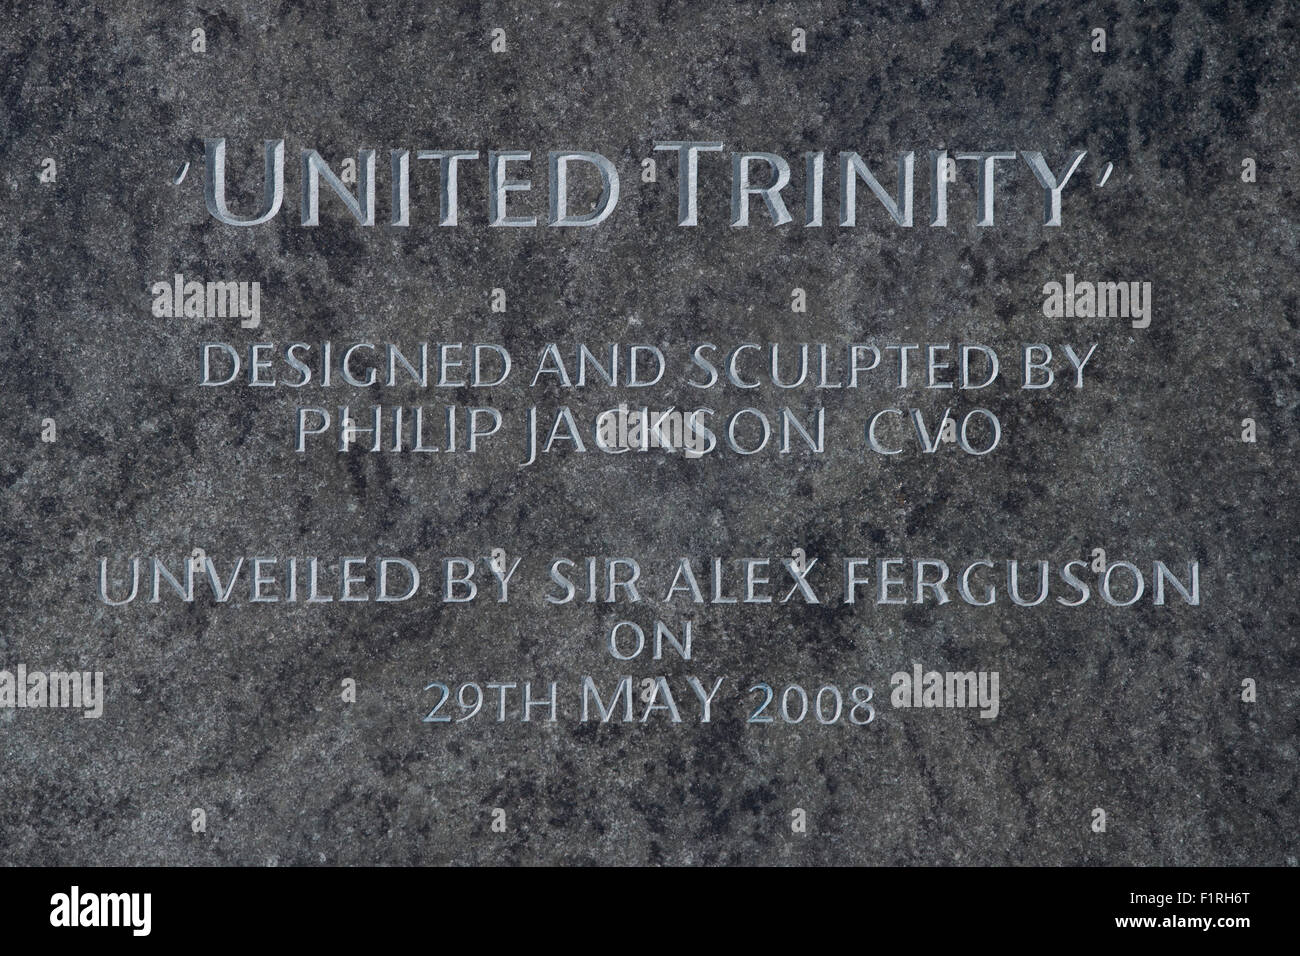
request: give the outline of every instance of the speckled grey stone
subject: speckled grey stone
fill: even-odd
[[[909,3],[14,4],[0,39],[4,232],[0,430],[3,501],[1,666],[103,669],[109,697],[99,721],[52,709],[0,711],[0,861],[6,864],[723,863],[1295,864],[1297,853],[1297,403],[1297,18],[1292,4],[1166,1],[1139,4]],[[652,388],[654,403],[829,409],[827,454],[704,457],[557,455],[518,471],[519,444],[499,442],[475,457],[292,452],[291,409],[337,396],[196,385],[199,342],[501,342],[527,367],[543,343],[653,343],[679,356],[697,342],[872,342],[1099,343],[1086,389],[1027,394],[1001,385],[980,399],[1001,417],[1006,443],[989,457],[867,454],[858,436],[867,412],[901,402],[938,413],[945,404],[918,390],[836,393]],[[582,675],[657,674],[653,661],[620,666],[601,647],[615,620],[681,619],[684,608],[540,604],[550,558],[630,554],[658,567],[680,555],[786,555],[799,546],[831,568],[845,555],[1083,559],[1099,545],[1115,560],[1201,562],[1203,606],[873,606],[694,608],[696,661],[662,663],[668,674],[727,675],[732,693],[759,680],[874,684],[882,702],[890,672],[911,667],[1000,671],[1001,715],[888,709],[869,727],[745,726],[743,693],[710,725],[424,724],[430,680],[557,680],[570,693]],[[1090,151],[1056,231],[1038,225],[1039,193],[1022,164],[1000,181],[997,227],[975,228],[968,180],[953,189],[952,229],[894,228],[878,213],[857,229],[727,225],[725,159],[702,160],[701,227],[676,227],[676,174],[664,153],[655,185],[637,175],[655,140],[684,138],[781,153],[797,162],[803,150],[857,150],[884,169],[899,150],[1043,149],[1054,165],[1074,147]],[[466,169],[462,227],[437,229],[424,165],[409,230],[360,229],[330,197],[318,229],[298,227],[298,150],[313,147],[334,162],[362,146],[380,150],[379,215],[385,216],[388,148],[595,149],[619,163],[624,195],[612,220],[592,230],[487,229],[483,162]],[[210,555],[409,555],[428,567],[444,554],[520,554],[531,585],[508,604],[293,607],[200,601],[105,607],[96,595],[99,557],[186,555],[199,546]],[[203,138],[230,137],[233,198],[246,205],[261,139],[286,138],[287,208],[273,225],[240,231],[214,224],[202,205]],[[1064,275],[1152,281],[1156,316],[1146,331],[1112,319],[1044,319],[1040,288]],[[263,283],[262,328],[216,319],[154,319],[148,287],[174,273]],[[407,401],[603,409],[623,392],[527,387],[526,373],[489,396],[465,389],[404,396]],[[808,314],[789,311],[793,286],[809,290]],[[509,291],[507,314],[488,310],[491,288]],[[490,29],[507,30],[507,54],[488,51]],[[808,30],[807,54],[790,52],[791,28]],[[1108,29],[1108,53],[1089,52],[1095,26]],[[1240,182],[1241,158],[1258,160],[1258,182]],[[1239,441],[1242,418],[1257,420],[1258,444]],[[358,703],[339,700],[344,676],[358,680]],[[490,832],[491,808],[507,809],[507,833]],[[57,183],[37,180],[45,156],[57,159]],[[809,833],[791,833],[792,808],[807,810]],[[1240,702],[1244,677],[1258,681],[1258,703]],[[57,420],[57,443],[38,440],[43,418]],[[207,833],[191,832],[191,808],[207,810]],[[207,53],[190,52],[192,28],[206,29]],[[1107,832],[1091,832],[1092,808],[1107,810]]]

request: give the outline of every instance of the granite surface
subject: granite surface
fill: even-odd
[[[103,670],[108,695],[99,720],[60,710],[0,709],[0,862],[7,864],[1296,864],[1299,706],[1297,261],[1297,9],[1286,2],[978,3],[15,3],[0,38],[4,244],[0,273],[1,668]],[[859,437],[868,413],[895,404],[939,414],[947,399],[880,386],[827,396],[811,390],[700,393],[717,409],[826,406],[831,432],[825,455],[550,455],[522,470],[518,443],[489,443],[483,453],[418,456],[292,449],[295,405],[394,402],[391,393],[198,387],[200,342],[501,342],[525,370],[503,388],[402,392],[400,402],[492,404],[516,421],[529,405],[596,410],[627,397],[620,389],[528,388],[527,369],[544,343],[652,343],[678,356],[698,342],[925,343],[1099,343],[1087,388],[1027,393],[999,385],[979,400],[999,415],[1006,441],[993,455],[871,455]],[[831,571],[845,555],[1084,560],[1099,546],[1114,560],[1200,562],[1202,605],[966,606],[545,606],[538,598],[553,556],[633,555],[647,564],[806,550]],[[927,150],[1039,149],[1056,165],[1074,148],[1089,151],[1056,230],[1039,224],[1040,193],[1020,163],[1000,171],[997,227],[975,227],[971,169],[954,186],[950,229],[895,228],[866,195],[859,228],[772,226],[728,227],[726,158],[702,158],[700,227],[677,227],[675,166],[654,141],[711,139],[792,159],[792,212],[801,217],[802,152],[857,150],[880,171],[914,148],[923,198]],[[99,559],[188,555],[197,547],[222,563],[249,555],[405,555],[433,568],[442,555],[520,555],[529,585],[508,603],[452,605],[426,600],[317,606],[168,600],[109,608],[98,599]],[[461,227],[437,229],[428,163],[414,177],[411,229],[385,227],[388,149],[595,149],[618,163],[623,193],[615,216],[595,229],[488,229],[485,162],[465,166]],[[429,681],[558,680],[570,696],[582,675],[726,675],[735,697],[717,722],[425,724]],[[881,710],[870,726],[745,725],[749,685],[872,683]],[[328,195],[318,228],[299,226],[299,152],[309,147],[336,164],[360,148],[379,149],[379,227],[362,228]],[[203,203],[203,139],[229,137],[232,206],[256,204],[261,140],[286,139],[286,210],[270,225],[238,230],[214,223]],[[913,667],[1000,672],[1000,715],[887,708],[888,675]],[[150,287],[174,275],[262,282],[262,323],[152,316]],[[1154,321],[1043,317],[1041,287],[1066,275],[1153,283]],[[602,647],[613,622],[686,616],[695,623],[695,660],[616,662]],[[545,166],[533,163],[528,211],[544,217]],[[702,404],[687,388],[662,386],[651,402]],[[641,183],[640,160],[658,155],[658,182]],[[791,313],[792,288],[807,290],[808,313]],[[490,310],[491,289],[507,290],[507,312]],[[1241,419],[1257,422],[1258,442],[1241,442]],[[1091,52],[1093,28],[1107,29],[1107,52]],[[807,30],[807,52],[791,50],[791,29]]]

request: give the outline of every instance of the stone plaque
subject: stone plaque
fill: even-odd
[[[1297,448],[1296,12],[1285,3],[1003,7],[923,1],[909,4],[416,4],[18,5],[4,31],[3,488],[4,612],[0,635],[0,861],[10,865],[715,864],[1296,864]]]

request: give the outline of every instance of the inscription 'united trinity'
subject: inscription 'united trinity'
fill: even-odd
[[[1061,226],[1062,192],[1087,154],[1076,150],[1055,173],[1040,151],[1001,150],[953,153],[939,149],[929,153],[929,227],[948,227],[949,183],[956,183],[956,162],[975,164],[977,226],[994,226],[997,163],[1022,159],[1042,192],[1042,225]],[[620,196],[620,176],[611,159],[594,151],[548,151],[548,227],[593,227],[607,220],[614,212]],[[354,189],[313,148],[301,151],[301,225],[319,226],[321,185],[332,191],[361,226],[376,225],[377,160],[373,148],[356,151]],[[248,216],[232,212],[227,197],[226,138],[205,140],[205,203],[210,214],[222,224],[245,227],[270,223],[279,213],[285,197],[285,140],[264,141],[263,197],[260,208]],[[866,186],[896,226],[914,226],[915,151],[898,153],[896,189],[891,195],[858,152],[842,151],[829,164],[838,170],[838,226],[857,226],[859,186]],[[771,151],[731,153],[730,223],[734,227],[749,226],[752,200],[761,200],[773,226],[794,222],[785,195],[791,183],[791,162]],[[507,208],[510,199],[520,206],[533,183],[517,175],[518,167],[533,160],[530,150],[492,150],[487,152],[487,225],[497,227],[536,227],[538,217]],[[653,150],[678,154],[678,226],[699,225],[699,172],[702,155],[725,150],[721,141],[656,141]],[[439,197],[438,225],[448,227],[460,225],[460,167],[481,160],[479,149],[424,149],[415,151],[414,159],[438,163]],[[827,153],[818,151],[803,153],[803,227],[824,226]],[[412,152],[394,148],[390,152],[390,226],[402,228],[411,226]],[[583,166],[599,188],[599,197],[577,212],[570,197],[570,180]]]

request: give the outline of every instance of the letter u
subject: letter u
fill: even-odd
[[[266,223],[276,216],[282,203],[284,192],[284,140],[264,140],[265,169],[263,206],[257,215],[251,218],[241,218],[234,215],[228,209],[225,192],[225,156],[226,142],[225,137],[205,140],[206,171],[205,182],[205,199],[208,210],[213,217],[224,224],[234,226],[253,226]]]
[[[1049,563],[1045,561],[1038,562],[1039,578],[1039,593],[1033,601],[1024,601],[1019,592],[1019,561],[1011,560],[1008,565],[1008,591],[1013,601],[1016,605],[1028,607],[1035,606],[1042,603],[1048,597],[1049,580],[1048,582]]]
[[[139,568],[139,558],[131,558],[132,572],[132,585],[130,595],[123,600],[113,600],[108,597],[107,558],[101,558],[100,583],[100,595],[105,604],[116,606],[124,605],[132,602],[136,597],[138,590]]]

